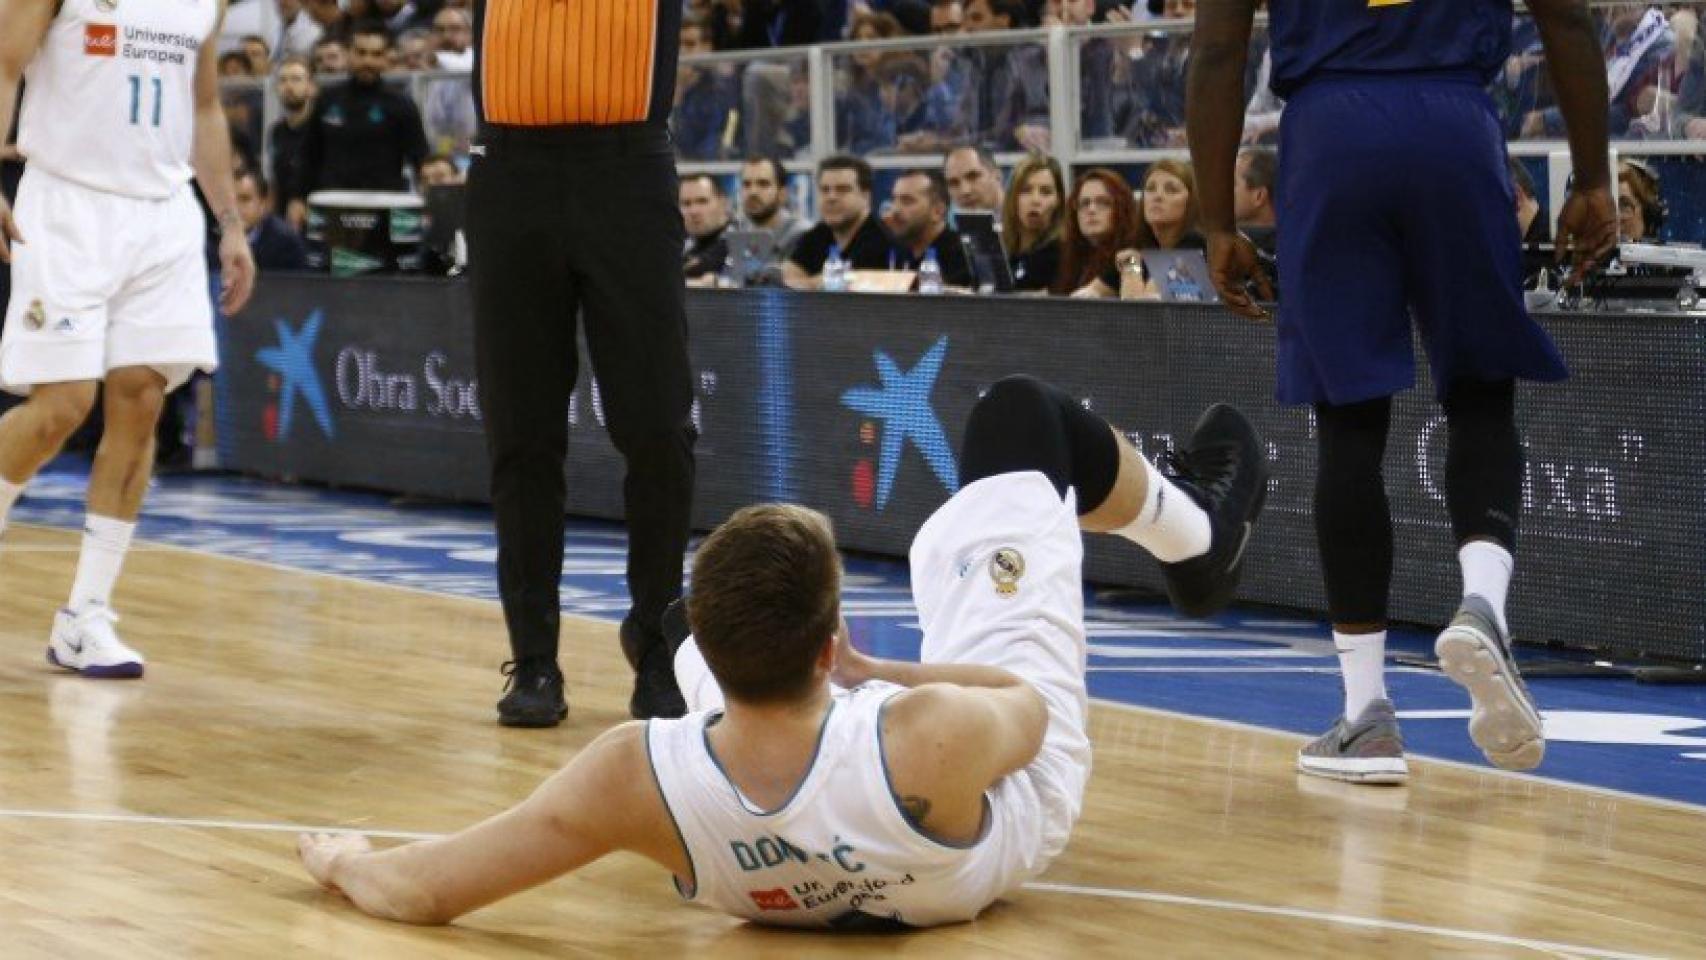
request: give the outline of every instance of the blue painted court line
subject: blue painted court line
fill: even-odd
[[[151,493],[138,536],[145,540],[281,566],[466,597],[495,600],[495,542],[487,509],[467,506],[409,503],[377,494],[328,491],[236,477],[163,477]],[[1316,734],[1330,724],[1341,707],[1337,663],[1325,624],[1272,611],[1239,611],[1205,623],[1179,619],[1163,604],[1106,603],[1088,593],[1091,694],[1100,699],[1302,734]],[[1529,681],[1547,716],[1550,747],[1539,774],[1547,778],[1706,806],[1706,686],[1648,686],[1627,678],[1539,678]],[[920,641],[903,562],[854,558],[848,563],[846,610],[858,645],[884,656],[916,658]],[[1388,679],[1412,754],[1477,764],[1484,763],[1466,735],[1466,694],[1430,669],[1393,668]],[[571,520],[568,526],[563,608],[567,613],[617,621],[626,612],[625,536],[619,524]],[[48,473],[33,481],[15,519],[77,530],[83,521],[83,476],[74,470]],[[1427,655],[1432,636],[1400,631],[1389,640],[1391,651]],[[500,637],[493,636],[493,666],[506,655]]]

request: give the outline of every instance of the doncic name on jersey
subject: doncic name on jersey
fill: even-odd
[[[124,26],[121,33],[116,25],[90,23],[85,25],[84,48],[85,55],[108,57],[117,56],[124,59],[185,65],[198,55],[203,39],[192,35],[156,30],[144,27]]]

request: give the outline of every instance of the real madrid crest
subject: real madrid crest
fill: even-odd
[[[990,575],[995,584],[996,593],[1003,598],[1011,598],[1018,593],[1019,583],[1025,572],[1025,562],[1022,554],[1014,548],[1001,548],[992,555],[989,564]]]
[[[26,329],[30,331],[37,331],[42,329],[46,322],[46,312],[42,301],[38,299],[32,301],[24,316],[24,324]]]

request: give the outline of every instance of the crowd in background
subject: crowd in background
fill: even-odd
[[[997,211],[1016,289],[1083,296],[1155,295],[1138,250],[1199,247],[1193,171],[1180,161],[1156,162],[1133,184],[1111,169],[1076,170],[1070,180],[1053,159],[1047,57],[1041,42],[876,49],[833,55],[835,158],[815,170],[816,227],[789,206],[787,165],[811,147],[810,99],[804,59],[792,54],[758,62],[703,61],[698,55],[839,41],[991,35],[1038,26],[1189,20],[1195,0],[685,0],[673,133],[683,161],[742,161],[738,203],[729,197],[734,178],[689,177],[680,200],[692,239],[683,257],[690,281],[715,284],[729,272],[717,242],[728,229],[780,229],[768,270],[740,280],[814,286],[833,248],[848,270],[915,270],[933,258],[947,288],[984,286],[955,228],[959,211]],[[300,267],[308,196],[317,190],[416,191],[460,183],[476,127],[469,74],[473,66],[472,0],[237,0],[229,10],[220,63],[252,237],[265,270]],[[1706,39],[1693,6],[1628,3],[1598,9],[1606,41],[1614,137],[1706,137]],[[1079,149],[1183,146],[1184,75],[1191,37],[1169,27],[1079,43]],[[1515,55],[1491,90],[1510,137],[1559,137],[1561,130],[1531,20],[1517,19]],[[1272,252],[1273,153],[1251,148],[1238,166],[1241,219]],[[1283,105],[1265,89],[1270,65],[1259,29],[1247,70],[1247,145],[1273,144]],[[1663,216],[1656,175],[1643,165],[1624,177],[1626,229],[1650,236]],[[863,156],[917,157],[880,199]],[[994,152],[1027,156],[1008,176],[993,160]],[[1517,168],[1518,209],[1537,192]],[[263,130],[263,98],[276,97],[275,123]]]

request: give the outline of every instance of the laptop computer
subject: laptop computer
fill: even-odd
[[[741,287],[763,285],[771,279],[769,275],[776,261],[777,242],[775,234],[768,230],[730,229],[725,235],[728,258],[726,272],[732,276]]]
[[[1011,267],[1001,236],[1000,224],[997,215],[989,211],[955,211],[955,221],[979,292],[1012,292],[1015,288]]]
[[[1157,288],[1162,302],[1215,304],[1220,302],[1218,293],[1210,278],[1205,255],[1202,251],[1193,249],[1177,249],[1171,250],[1152,249],[1140,251],[1148,275]]]

